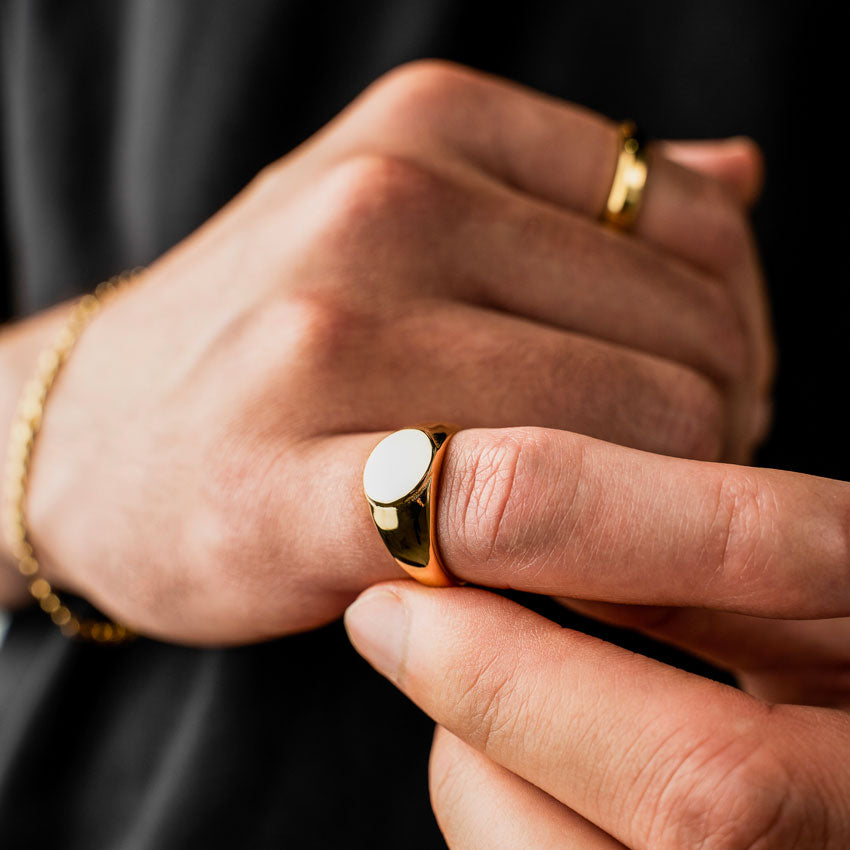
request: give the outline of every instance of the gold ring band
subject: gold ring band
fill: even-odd
[[[631,229],[639,211],[647,178],[648,168],[645,152],[637,136],[637,128],[633,122],[625,122],[620,126],[621,144],[611,187],[602,218],[607,222],[621,229]]]
[[[413,579],[430,586],[450,586],[461,584],[446,569],[441,560],[436,538],[436,513],[440,471],[448,442],[458,428],[446,425],[425,425],[399,430],[386,437],[375,446],[365,464],[363,476],[364,492],[377,530],[392,557]]]

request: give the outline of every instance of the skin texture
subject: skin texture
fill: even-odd
[[[460,579],[554,595],[586,613],[648,632],[735,671],[745,692],[692,675],[564,628],[491,593],[475,588],[429,589],[404,580],[369,589],[347,610],[346,623],[356,648],[450,733],[437,733],[431,767],[433,806],[451,847],[490,848],[520,820],[544,847],[618,847],[604,836],[634,850],[789,848],[844,848],[850,844],[850,773],[845,756],[850,746],[850,524],[850,484],[800,474],[662,457],[547,428],[466,431],[455,437],[454,452],[445,467],[439,518],[446,564]],[[588,821],[599,829],[585,840]]]
[[[633,234],[621,234],[597,223],[613,174],[619,141],[616,125],[585,110],[456,66],[427,62],[404,67],[381,79],[305,145],[266,169],[232,203],[143,274],[136,287],[108,306],[87,328],[51,394],[35,453],[28,508],[30,528],[47,577],[58,587],[75,591],[139,632],[174,641],[202,644],[242,643],[307,629],[337,617],[365,586],[397,575],[364,510],[360,474],[371,447],[390,430],[417,422],[445,420],[467,427],[533,426],[574,431],[663,454],[710,459],[746,457],[764,428],[772,355],[760,272],[744,207],[758,190],[760,158],[750,142],[655,150],[642,214]],[[41,337],[40,318],[7,331],[1,339],[6,420],[32,360],[15,347]],[[704,176],[673,161],[684,149],[714,176]]]
[[[247,642],[314,627],[339,615],[365,587],[399,575],[375,533],[362,499],[360,476],[368,452],[387,431],[420,421],[450,420],[464,427],[447,451],[438,516],[439,537],[448,568],[471,583],[551,594],[593,615],[646,631],[734,669],[748,693],[709,682],[568,630],[480,588],[429,590],[401,580],[366,591],[346,615],[355,647],[440,723],[432,758],[432,797],[451,847],[712,848],[844,848],[850,841],[848,752],[848,484],[712,462],[745,461],[767,425],[773,357],[760,272],[745,214],[762,181],[758,153],[747,140],[656,146],[642,212],[633,234],[620,234],[597,224],[614,169],[618,129],[599,116],[492,78],[441,63],[417,63],[384,77],[312,140],[265,171],[229,206],[146,272],[137,286],[95,318],[56,384],[37,446],[28,513],[47,575],[143,633],[199,645]],[[44,315],[3,332],[0,342],[4,422],[54,319]],[[21,596],[11,567],[0,585],[7,602]]]

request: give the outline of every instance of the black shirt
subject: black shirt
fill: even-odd
[[[847,480],[850,470],[834,364],[843,362],[850,304],[842,259],[844,222],[819,216],[832,189],[833,166],[842,162],[839,140],[829,143],[811,97],[831,85],[830,53],[811,49],[817,30],[816,7],[776,2],[545,2],[534,0],[503,6],[458,0],[310,0],[6,0],[0,7],[1,162],[0,299],[5,319],[26,314],[83,291],[121,269],[148,263],[203,222],[265,165],[310,136],[379,74],[408,59],[438,55],[498,73],[618,117],[636,117],[650,135],[676,138],[750,134],[765,148],[769,180],[755,219],[774,304],[781,354],[776,425],[761,462]],[[16,614],[0,656],[0,846],[164,850],[171,848],[431,848],[444,846],[429,810],[426,770],[432,724],[354,654],[339,624],[255,647],[199,651],[143,640],[114,650],[65,641],[37,610]],[[597,632],[696,670],[700,665],[648,643],[597,627]]]

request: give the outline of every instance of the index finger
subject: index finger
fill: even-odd
[[[630,449],[562,431],[537,428],[462,431],[452,440],[442,472],[437,535],[445,564],[457,576],[473,583],[579,598],[641,604],[707,607],[771,617],[812,618],[850,615],[850,484],[793,473],[676,459]]]

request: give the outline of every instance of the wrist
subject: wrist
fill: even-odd
[[[71,304],[63,304],[30,318],[5,327],[0,332],[0,448],[5,466],[9,443],[10,432],[16,409],[26,383],[32,377],[39,354],[49,346],[70,313]],[[12,608],[21,606],[30,601],[26,579],[17,570],[6,534],[0,534],[0,607]]]
[[[51,619],[67,635],[84,637],[101,642],[120,642],[130,635],[124,625],[78,617],[65,605],[55,591],[53,575],[45,571],[31,533],[29,515],[29,494],[32,475],[34,453],[45,415],[47,402],[55,383],[81,335],[95,314],[136,276],[136,271],[114,276],[97,287],[93,294],[84,296],[66,312],[61,325],[53,328],[54,336],[39,354],[33,376],[25,382],[8,428],[7,457],[3,505],[3,521],[7,550],[16,560],[18,570],[26,580],[28,590]]]

